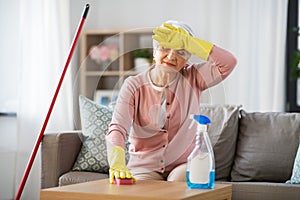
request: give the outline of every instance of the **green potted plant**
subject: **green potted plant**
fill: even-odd
[[[291,63],[290,72],[291,78],[294,80],[298,80],[296,79],[300,78],[300,67],[299,69],[300,61],[300,50],[298,49],[292,53],[291,56]],[[293,27],[291,31],[295,33],[299,36],[299,27]]]
[[[141,71],[150,66],[150,62],[152,55],[151,51],[148,49],[138,49],[136,50],[135,50],[133,55],[134,57],[134,66],[135,70],[137,70]]]
[[[145,58],[150,59],[152,55],[151,54],[150,50],[148,49],[138,49],[134,51],[134,58]]]
[[[291,71],[290,71],[292,79],[295,80],[299,78],[300,78],[300,68],[297,66],[299,66],[300,58],[300,52],[299,50],[295,50],[297,51],[293,52],[291,62]]]

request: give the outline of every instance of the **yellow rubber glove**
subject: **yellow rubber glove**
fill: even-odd
[[[132,178],[135,183],[136,179],[133,177],[132,177],[131,173],[127,167],[126,168],[125,156],[125,152],[123,148],[119,146],[112,146],[108,151],[108,160],[110,167],[109,171],[109,175],[110,179],[109,178],[110,183],[114,183],[114,179],[116,178],[119,179],[123,179],[128,178],[128,179]]]
[[[151,37],[155,40],[158,41],[159,45],[165,47],[177,50],[180,49],[184,49],[197,56],[204,60],[207,60],[212,48],[213,48],[213,44],[204,40],[199,39],[195,38],[190,35],[184,30],[180,28],[178,28],[164,22],[163,26],[158,27],[152,31],[156,34]]]

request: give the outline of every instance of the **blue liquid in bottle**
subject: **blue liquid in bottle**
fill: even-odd
[[[212,189],[214,188],[215,178],[215,171],[210,171],[209,179],[208,183],[204,184],[196,183],[192,183],[190,180],[190,175],[188,170],[186,173],[186,181],[189,188],[194,189]]]

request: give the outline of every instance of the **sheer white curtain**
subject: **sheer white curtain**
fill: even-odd
[[[70,44],[69,19],[69,1],[65,0],[61,1],[57,0],[28,0],[26,1],[21,1],[20,6],[21,25],[20,29],[21,57],[21,79],[19,84],[21,93],[20,98],[19,110],[17,111],[18,125],[18,145],[15,170],[16,178],[15,190],[17,191],[34,145],[39,133],[45,118],[61,74],[68,52]],[[63,130],[69,130],[73,129],[72,108],[72,87],[70,72],[68,71],[55,105],[48,125],[46,131]],[[22,199],[39,199],[40,181],[40,154],[38,153],[23,192]]]
[[[210,102],[216,103],[241,104],[248,111],[284,111],[285,91],[285,50],[287,11],[288,0],[227,0],[223,1],[215,0],[205,1],[203,0],[196,3],[199,9],[197,16],[197,21],[192,25],[199,28],[199,33],[220,46],[230,50],[238,58],[238,65],[231,76],[223,83],[210,91]],[[194,25],[197,22],[198,26]]]

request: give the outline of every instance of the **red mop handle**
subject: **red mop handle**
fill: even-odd
[[[31,169],[36,155],[40,144],[41,142],[46,128],[56,100],[63,81],[65,75],[73,53],[80,34],[82,28],[88,13],[89,8],[89,4],[86,4],[81,21],[77,28],[76,33],[73,39],[70,51],[61,76],[57,87],[50,106],[46,117],[41,130],[38,138],[36,142],[29,161],[28,163],[24,174],[22,180],[15,198],[15,200],[19,200]]]

